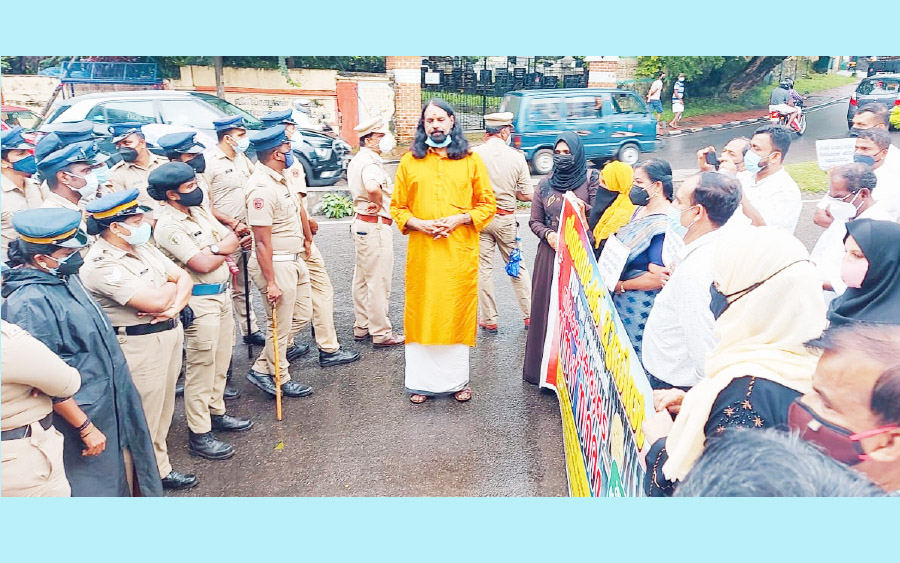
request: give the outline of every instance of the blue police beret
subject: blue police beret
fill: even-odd
[[[284,143],[290,142],[285,135],[285,125],[276,125],[262,130],[256,131],[249,136],[250,146],[257,152],[273,149]]]
[[[78,121],[80,122],[64,123],[55,128],[55,132],[65,145],[80,142],[87,141],[95,139],[92,122],[86,121]]]
[[[276,124],[292,124],[296,125],[296,123],[292,118],[292,110],[289,109],[267,113],[260,118],[266,127],[270,127]]]
[[[167,153],[202,153],[205,147],[204,145],[195,140],[195,132],[177,132],[164,135],[157,140],[157,144]]]
[[[85,207],[86,211],[96,220],[100,220],[146,213],[152,211],[149,207],[138,205],[138,201],[139,191],[135,188],[122,191],[114,192],[89,202]]]
[[[110,157],[100,152],[99,147],[95,141],[84,141],[77,143],[67,145],[53,152],[41,159],[38,163],[38,169],[44,177],[50,176],[69,165],[79,162],[86,162],[91,165],[103,163]]]
[[[0,136],[0,147],[3,150],[26,150],[32,148],[32,145],[22,136],[23,128],[19,126],[13,128],[2,132]]]
[[[144,136],[143,132],[141,128],[143,124],[139,122],[125,122],[121,123],[113,124],[109,126],[109,130],[113,137],[112,140],[114,144],[131,134],[136,133],[142,136]]]
[[[87,244],[87,236],[79,227],[83,216],[79,211],[63,208],[37,208],[19,211],[13,217],[13,226],[21,239],[31,244],[49,244],[61,247],[72,248],[81,248]]]
[[[213,124],[217,132],[225,131],[236,128],[244,128],[243,119],[241,116],[227,116],[227,117],[213,121]]]
[[[182,184],[195,178],[195,171],[193,167],[183,162],[168,162],[154,169],[149,175],[147,192],[154,200],[163,201],[166,199],[165,192],[169,190],[175,190]]]

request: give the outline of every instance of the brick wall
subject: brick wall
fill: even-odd
[[[386,71],[392,77],[395,96],[395,108],[394,121],[396,134],[398,142],[407,143],[413,139],[421,111],[421,56],[387,56],[386,61]]]
[[[589,74],[588,81],[588,87],[615,87],[617,70],[619,65],[619,57],[586,57],[585,60],[588,64],[588,70]]]

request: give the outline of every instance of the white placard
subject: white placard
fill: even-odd
[[[855,138],[844,138],[840,139],[828,139],[816,141],[816,149],[818,165],[821,169],[826,171],[835,166],[841,165],[853,162],[855,147]]]
[[[685,245],[683,237],[674,232],[671,228],[667,228],[664,239],[662,251],[662,260],[665,267],[670,269],[674,267]]]
[[[425,72],[425,85],[440,85],[440,73],[436,72]]]
[[[606,286],[609,291],[614,291],[627,261],[630,251],[628,247],[612,234],[607,240],[603,250],[598,261],[598,267],[602,278]]]

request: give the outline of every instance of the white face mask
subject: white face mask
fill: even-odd
[[[386,154],[391,152],[395,147],[396,143],[392,135],[387,134],[381,138],[378,144],[379,150],[382,154]]]
[[[80,188],[71,188],[80,194],[83,199],[87,199],[96,197],[99,186],[99,180],[95,172],[91,172],[84,176],[80,176],[72,173],[67,173],[70,175],[85,180],[86,184]]]
[[[852,203],[856,199],[856,195],[848,202],[827,196],[831,202],[828,205],[828,211],[833,217],[835,221],[845,223],[854,218],[855,218],[858,212],[858,207]]]

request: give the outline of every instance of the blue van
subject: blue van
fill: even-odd
[[[535,174],[542,175],[551,172],[553,144],[559,134],[565,131],[574,131],[582,137],[587,160],[603,160],[614,157],[630,165],[638,161],[642,152],[653,152],[661,144],[657,137],[657,121],[645,102],[634,91],[623,89],[597,88],[577,88],[572,89],[512,91],[505,95],[500,107],[501,112],[511,112],[515,115],[513,145],[523,151]]]

